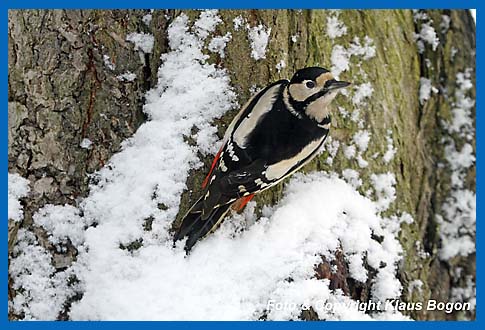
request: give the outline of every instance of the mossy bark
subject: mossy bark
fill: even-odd
[[[398,273],[404,287],[402,297],[403,301],[421,301],[431,298],[447,301],[452,287],[465,285],[453,275],[458,267],[463,268],[462,276],[469,274],[475,278],[475,256],[457,257],[445,263],[438,258],[440,238],[435,217],[450,191],[450,170],[445,167],[438,170],[436,164],[444,162],[444,148],[440,141],[447,134],[441,122],[450,118],[450,95],[454,94],[456,73],[475,68],[475,45],[474,22],[466,10],[428,11],[441,42],[435,51],[428,49],[422,55],[418,51],[414,36],[419,27],[410,10],[340,11],[340,19],[348,28],[347,34],[333,41],[325,34],[327,18],[333,13],[323,10],[222,10],[219,14],[223,21],[213,35],[231,33],[232,39],[226,46],[224,59],[212,52],[210,61],[227,69],[241,105],[246,102],[253,91],[279,79],[290,77],[295,70],[307,66],[317,65],[330,68],[333,44],[348,45],[356,36],[363,40],[366,35],[374,40],[376,56],[359,64],[351,57],[351,68],[339,76],[356,84],[371,82],[374,92],[361,112],[365,128],[371,133],[371,141],[363,156],[370,164],[362,169],[355,159],[347,159],[340,147],[330,166],[327,162],[328,152],[324,152],[302,171],[341,171],[348,168],[357,170],[363,180],[362,193],[370,187],[370,174],[392,172],[396,177],[397,199],[385,213],[407,212],[413,216],[414,223],[403,224],[400,237],[405,253]],[[9,11],[9,171],[18,173],[30,180],[33,194],[23,200],[26,216],[22,223],[9,222],[9,249],[15,242],[15,233],[19,226],[32,227],[31,215],[46,203],[75,204],[87,193],[88,174],[102,167],[113,153],[119,150],[121,141],[130,136],[145,119],[142,112],[143,94],[156,83],[156,72],[160,62],[160,54],[167,51],[166,27],[180,11],[154,11],[149,26],[143,23],[142,18],[148,11],[22,11]],[[357,299],[367,297],[370,283],[355,283],[349,276],[343,258],[337,258],[338,270],[336,275],[325,271],[328,262],[324,261],[315,269],[318,278],[331,278],[333,287],[344,288],[346,293]],[[252,26],[262,24],[271,31],[265,59],[253,60],[246,25]],[[330,136],[346,145],[360,128],[356,123],[335,111]],[[186,183],[192,193],[183,194],[179,215],[185,212],[198,195],[198,190],[211,161],[204,158],[205,168],[193,172]],[[140,55],[126,39],[129,32],[146,32],[155,35],[155,45],[152,54]],[[422,106],[419,101],[420,77],[427,77],[440,89]],[[282,197],[284,183],[257,196],[255,200],[259,206],[276,203]],[[465,315],[421,312],[409,313],[416,319],[433,319],[474,317],[473,313]],[[386,153],[388,129],[398,152],[388,164],[371,155]],[[221,135],[238,110],[233,110],[215,121]],[[137,78],[132,82],[120,81],[117,76],[128,71],[135,73]],[[451,18],[451,27],[444,32],[439,28],[445,14]],[[415,279],[424,283],[422,290],[408,290],[408,286]],[[352,109],[349,99],[339,95],[336,104]],[[79,144],[85,137],[93,142],[92,149],[82,149]],[[471,168],[467,188],[474,190],[475,176]],[[239,16],[246,22],[236,30],[233,20]],[[196,11],[185,11],[193,19],[200,14]],[[427,252],[426,256],[415,246],[417,241]],[[277,71],[276,66],[283,59],[286,66]],[[316,315],[311,313],[303,318],[312,319]],[[460,51],[452,57],[452,47]]]

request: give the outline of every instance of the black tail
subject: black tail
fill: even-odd
[[[185,216],[180,227],[174,236],[174,242],[183,239],[184,237],[188,237],[185,246],[185,251],[188,253],[198,240],[203,238],[210,233],[216,230],[229,210],[231,203],[222,205],[213,209],[208,215],[207,219],[203,220],[201,211],[197,210],[198,201]]]

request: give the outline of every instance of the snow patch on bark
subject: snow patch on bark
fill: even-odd
[[[29,185],[29,181],[16,173],[8,173],[8,219],[15,221],[21,221],[23,218],[23,208],[20,203],[20,199],[27,196],[30,190]]]

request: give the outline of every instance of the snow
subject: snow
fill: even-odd
[[[315,264],[319,262],[321,254],[330,259],[339,248],[351,264],[351,274],[356,280],[365,281],[368,275],[363,265],[364,257],[383,282],[374,284],[375,299],[384,299],[391,296],[399,295],[400,285],[394,274],[396,264],[400,258],[401,249],[393,234],[383,228],[374,203],[356,192],[350,185],[335,177],[320,172],[308,175],[295,175],[286,188],[285,196],[279,205],[265,210],[265,216],[243,231],[237,230],[241,224],[228,219],[216,233],[198,244],[189,257],[185,257],[181,244],[172,250],[170,238],[165,236],[156,244],[151,244],[140,249],[135,256],[124,256],[124,251],[112,256],[106,264],[90,264],[97,267],[87,274],[93,278],[86,282],[86,291],[81,302],[74,304],[71,314],[73,319],[88,319],[129,320],[133,319],[218,320],[254,320],[261,316],[269,300],[284,301],[297,304],[294,308],[268,311],[268,319],[297,319],[300,302],[312,306],[318,301],[348,301],[349,299],[329,290],[329,282],[313,279]],[[319,310],[319,317],[329,319],[339,319],[345,316],[354,319],[369,319],[369,316],[356,312],[349,316],[350,311],[343,310],[333,313]],[[94,249],[88,238],[90,253],[105,255],[107,251]],[[387,237],[382,244],[371,238],[373,233]],[[96,241],[106,240],[105,235],[96,235]],[[250,208],[245,217],[255,217]],[[381,262],[389,266],[380,269]]]
[[[468,169],[475,164],[474,148],[472,142],[475,133],[473,113],[475,102],[467,93],[474,87],[471,80],[472,70],[468,69],[463,72],[459,72],[456,76],[456,89],[452,106],[452,115],[451,122],[444,123],[449,134],[462,140],[456,143],[451,137],[445,138],[444,152],[449,167],[452,172],[451,179],[451,192],[441,207],[443,213],[436,216],[441,240],[440,258],[445,261],[457,256],[466,256],[475,252],[476,220],[476,193],[464,187]],[[459,142],[462,147],[457,146]]]
[[[103,58],[104,64],[108,69],[113,70],[116,68],[113,62],[111,61],[109,56],[105,54],[104,56],[103,54]]]
[[[427,78],[421,76],[420,80],[419,101],[421,105],[424,105],[425,101],[426,101],[430,98],[431,94],[431,92],[436,93],[438,92],[438,89],[431,84],[431,80]]]
[[[334,139],[330,136],[328,136],[326,141],[324,145],[323,146],[328,152],[329,154],[327,158],[327,164],[332,165],[333,163],[333,159],[336,155],[340,146],[340,142],[338,140]]]
[[[185,188],[185,181],[190,169],[200,166],[196,148],[184,143],[184,135],[190,135],[193,127],[199,128],[197,134],[204,137],[197,149],[202,152],[213,152],[217,147],[216,129],[209,122],[235,106],[235,94],[230,90],[228,74],[214,66],[206,63],[208,56],[203,54],[204,39],[189,30],[187,16],[181,15],[171,25],[169,33],[171,52],[162,56],[163,64],[159,71],[158,87],[146,94],[147,103],[144,109],[150,119],[140,127],[134,136],[123,143],[121,152],[112,157],[108,165],[92,176],[97,185],[91,185],[89,198],[82,200],[79,213],[70,206],[48,206],[34,216],[37,223],[46,226],[51,242],[61,242],[68,237],[79,251],[78,261],[74,267],[56,274],[50,265],[50,256],[29,238],[29,248],[25,247],[20,239],[17,247],[19,256],[11,269],[11,275],[16,287],[28,287],[11,307],[17,312],[27,308],[31,311],[27,318],[46,319],[55,319],[65,300],[67,281],[73,269],[87,291],[85,295],[89,298],[89,287],[98,286],[96,273],[114,279],[129,275],[129,263],[125,263],[131,256],[125,251],[119,249],[120,243],[127,243],[144,234],[140,224],[150,215],[154,216],[153,231],[144,235],[143,241],[147,246],[159,242],[162,236],[169,236],[167,229],[178,210],[179,196]],[[97,227],[90,227],[80,235],[82,221],[86,224],[97,223]],[[163,211],[157,208],[162,202],[169,208]],[[208,26],[199,21],[199,31]],[[35,262],[29,263],[27,258],[35,258]],[[41,304],[48,312],[36,307]],[[196,85],[193,81],[202,82]]]
[[[201,13],[199,19],[195,21],[194,25],[196,33],[201,40],[208,37],[210,33],[214,32],[217,25],[221,23],[222,19],[218,15],[218,10],[206,10]]]
[[[368,161],[367,161],[363,158],[361,153],[359,153],[356,157],[358,164],[360,168],[364,168],[368,166],[369,165]]]
[[[366,130],[362,130],[357,132],[356,132],[353,137],[353,140],[357,146],[360,152],[364,152],[367,150],[369,141],[370,141],[370,136],[371,134]]]
[[[346,182],[348,183],[355,189],[359,188],[362,184],[362,180],[359,177],[359,172],[356,171],[352,169],[346,169],[342,171],[342,175]]]
[[[281,60],[276,64],[276,68],[279,74],[280,71],[281,72],[282,69],[286,67],[286,63],[283,59]]]
[[[66,300],[74,295],[77,289],[75,285],[68,285],[68,281],[72,274],[72,270],[56,273],[55,268],[51,265],[52,260],[51,254],[40,245],[38,243],[33,233],[21,228],[17,234],[17,242],[13,249],[13,254],[9,264],[9,274],[13,280],[12,286],[16,293],[15,297],[9,303],[9,309],[18,314],[23,314],[25,320],[39,319],[48,320],[55,320],[60,312],[64,310],[64,304]]]
[[[148,26],[149,26],[152,20],[152,14],[149,13],[149,14],[144,15],[142,18],[143,23]]]
[[[351,159],[355,157],[357,161],[360,168],[365,168],[370,164],[363,157],[363,153],[367,150],[370,139],[370,133],[366,130],[362,130],[356,132],[353,137],[354,144],[350,145],[344,147],[344,155],[347,159]]]
[[[338,11],[335,16],[328,16],[327,19],[327,27],[326,32],[330,39],[334,39],[342,36],[347,34],[347,27],[340,21],[338,15],[339,17]]]
[[[251,27],[247,24],[248,35],[250,42],[251,50],[252,48],[251,54],[252,58],[256,60],[265,59],[266,57],[266,50],[271,32],[271,28],[266,29],[264,25],[260,24],[257,26]]]
[[[151,53],[153,49],[154,41],[154,36],[150,34],[148,34],[141,32],[143,33],[131,33],[127,35],[126,40],[133,43],[135,46],[135,50],[138,50],[144,53]]]
[[[434,52],[439,44],[439,39],[433,27],[426,23],[421,26],[421,30],[419,34],[418,39],[423,41],[431,45],[432,49]]]
[[[459,72],[456,76],[457,88],[455,92],[455,101],[452,105],[452,118],[451,123],[447,123],[448,131],[451,133],[458,133],[459,136],[463,138],[469,138],[470,132],[474,131],[472,116],[472,111],[475,105],[475,101],[467,95],[467,92],[473,88],[473,85],[471,79],[471,70],[468,69],[463,72]]]
[[[450,54],[451,60],[453,63],[455,55],[458,53],[458,49],[457,48],[453,46],[451,49]]]
[[[126,72],[117,76],[117,79],[121,81],[131,82],[135,80],[137,78],[136,74],[133,73],[129,71]]]
[[[234,28],[235,32],[236,30],[237,32],[244,23],[245,22],[243,18],[240,15],[238,16],[237,17],[233,19]]]
[[[332,68],[331,70],[336,77],[342,72],[349,70],[350,67],[349,64],[350,57],[347,51],[344,47],[340,45],[335,45],[332,50],[331,57]]]
[[[408,293],[411,294],[415,291],[422,292],[423,283],[421,280],[417,279],[409,282],[408,287]]]
[[[375,190],[376,195],[377,199],[376,203],[380,211],[388,209],[391,203],[395,200],[396,196],[396,192],[395,188],[396,180],[394,174],[390,172],[379,174],[373,174],[370,176],[371,182]]]
[[[81,141],[80,146],[81,148],[86,149],[91,149],[93,143],[92,142],[92,141],[87,138],[85,138]]]
[[[427,43],[434,52],[440,43],[440,41],[433,26],[432,27],[433,21],[426,13],[419,11],[414,11],[414,21],[417,22],[421,21],[421,27],[418,33],[414,33],[414,38],[418,47],[418,51],[423,54]]]
[[[344,148],[344,155],[347,159],[351,159],[355,157],[356,153],[356,147],[354,145],[350,145],[345,147]]]
[[[441,33],[444,34],[449,30],[450,26],[451,20],[450,16],[446,15],[443,15],[441,16],[442,20],[440,24],[441,29]]]
[[[398,149],[394,148],[392,136],[392,130],[388,130],[387,133],[386,139],[387,143],[387,149],[383,156],[384,163],[388,164],[394,157]]]
[[[373,44],[373,40],[366,35],[364,38],[364,44],[361,44],[359,37],[355,37],[350,45],[346,48],[341,45],[335,45],[332,50],[331,58],[332,68],[331,70],[334,76],[338,77],[340,73],[341,73],[350,69],[350,60],[352,56],[358,57],[364,60],[368,60],[374,57],[376,53],[375,47]]]
[[[470,302],[472,310],[476,308],[476,286],[472,276],[466,276],[466,287],[453,287],[451,290],[451,297],[450,301],[455,302]]]
[[[354,95],[352,98],[352,102],[355,106],[359,106],[363,104],[364,99],[369,98],[372,94],[374,90],[370,82],[366,82],[361,84],[354,87],[355,91]]]
[[[20,202],[20,198],[26,197],[30,190],[29,185],[29,181],[16,173],[8,173],[8,219],[15,221],[21,221],[23,218],[23,208]]]
[[[232,37],[231,33],[227,32],[224,36],[214,37],[210,42],[208,46],[208,49],[212,52],[217,53],[219,54],[221,58],[225,58],[225,55],[224,50],[226,46],[226,45],[232,38]]]
[[[49,234],[48,240],[55,245],[66,242],[68,238],[74,246],[78,246],[82,244],[84,240],[84,229],[86,225],[83,218],[81,218],[79,209],[70,205],[61,206],[57,205],[48,204],[35,213],[33,217],[33,220],[35,224],[44,228]]]
[[[454,145],[452,144],[445,146],[445,157],[451,167],[452,171],[459,171],[467,169],[475,163],[475,157],[473,148],[471,144],[467,143],[463,145],[462,150],[458,151],[456,150]],[[459,185],[459,183],[456,184]]]
[[[475,193],[469,190],[453,191],[442,206],[443,216],[438,215],[437,219],[440,226],[440,232],[442,243],[440,251],[440,259],[447,260],[458,255],[465,256],[475,252],[475,236],[476,214],[476,200]]]

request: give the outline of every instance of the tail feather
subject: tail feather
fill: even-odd
[[[225,204],[211,210],[210,213],[205,215],[207,218],[203,220],[201,212],[189,211],[183,220],[181,226],[174,236],[174,242],[187,237],[185,248],[186,252],[188,253],[198,240],[203,238],[210,233],[216,230],[229,210],[231,204]]]

